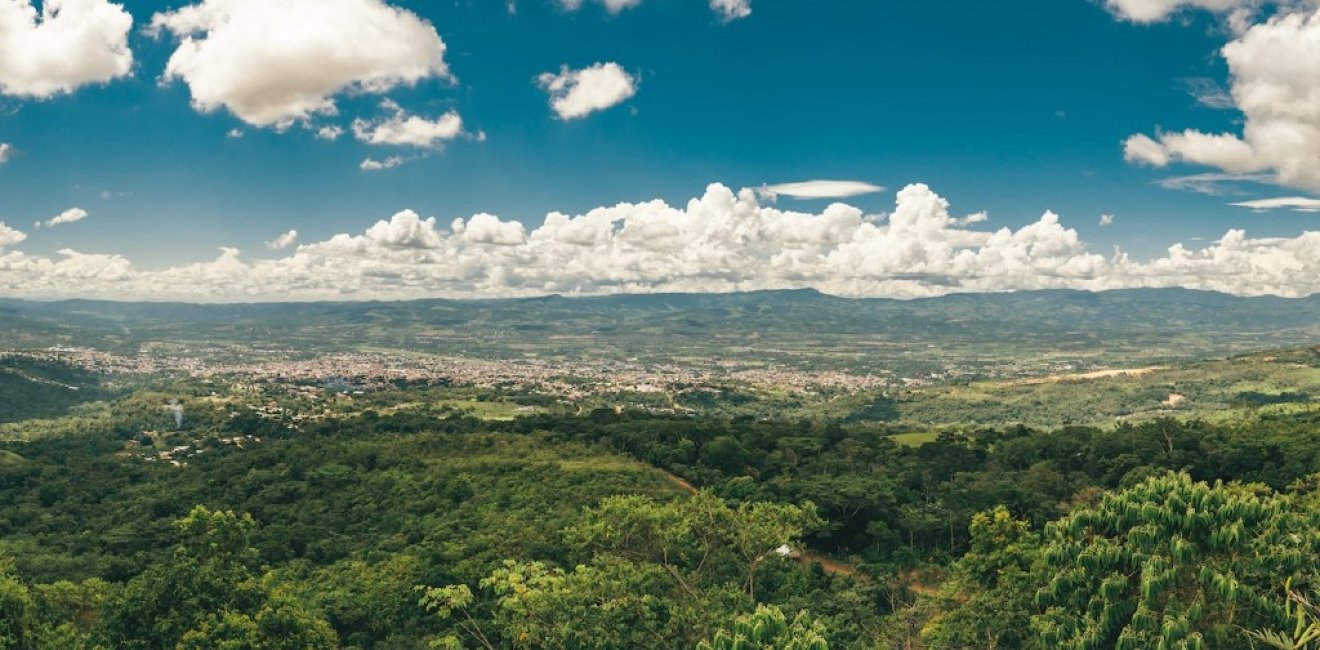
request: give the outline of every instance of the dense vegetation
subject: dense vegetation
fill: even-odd
[[[65,419],[9,426],[45,428],[30,441],[0,444],[0,648],[624,647],[1237,648],[1304,635],[1314,612],[1302,605],[1320,565],[1320,416],[1297,411],[1232,422],[1162,420],[1110,428],[988,429],[943,433],[920,447],[897,443],[883,428],[862,423],[667,416],[600,410],[578,416],[545,412],[509,420],[480,420],[448,409],[375,411],[369,395],[336,417],[299,426],[234,412],[196,386],[181,429],[160,406],[187,386],[142,392]],[[179,464],[149,460],[140,451],[182,444],[203,450]]]

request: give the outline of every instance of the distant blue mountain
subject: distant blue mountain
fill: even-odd
[[[861,336],[897,342],[938,344],[951,342],[1043,346],[1051,345],[1148,346],[1165,342],[1201,353],[1274,346],[1311,344],[1320,340],[1320,298],[1241,297],[1181,289],[1133,289],[1097,293],[1067,290],[955,295],[917,300],[850,299],[804,290],[716,294],[642,294],[590,297],[549,296],[517,299],[228,304],[142,303],[77,300],[54,302],[0,300],[0,347],[85,343],[111,349],[134,349],[144,341],[276,343],[302,350],[349,349],[365,344],[480,354],[488,345],[499,345],[503,351],[572,348],[589,355],[591,344],[632,354],[721,340],[729,345],[759,342],[840,344]]]

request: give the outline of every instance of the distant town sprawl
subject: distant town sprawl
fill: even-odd
[[[736,361],[723,361],[697,366],[620,361],[576,362],[536,359],[499,360],[400,354],[351,352],[331,354],[315,358],[245,363],[217,363],[190,357],[112,354],[90,348],[54,347],[39,351],[10,352],[5,354],[65,363],[99,374],[177,375],[203,379],[231,377],[260,382],[319,383],[331,388],[370,390],[409,384],[438,384],[479,388],[533,389],[569,399],[610,392],[656,393],[683,386],[734,383],[746,386],[809,394],[819,390],[853,392],[924,383],[930,379],[896,377],[893,373],[855,374],[839,371],[813,371],[776,367],[752,367]]]

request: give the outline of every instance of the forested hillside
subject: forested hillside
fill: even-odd
[[[580,415],[532,414],[508,420],[482,420],[460,413],[371,410],[296,426],[276,418],[230,417],[223,397],[196,391],[181,425],[155,407],[167,393],[145,392],[114,401],[104,415],[45,421],[43,437],[4,444],[0,466],[0,547],[6,567],[0,585],[0,637],[5,647],[66,648],[732,647],[757,635],[771,648],[1026,648],[1155,647],[1250,648],[1252,640],[1304,630],[1314,612],[1288,598],[1309,593],[1320,557],[1320,416],[1296,413],[1225,423],[1158,421],[1114,428],[994,429],[944,434],[921,446],[900,444],[879,427],[847,423],[668,416],[601,410]]]
[[[73,405],[99,399],[109,394],[102,385],[101,377],[78,368],[56,362],[40,361],[24,356],[12,356],[0,354],[0,423],[62,415]]]

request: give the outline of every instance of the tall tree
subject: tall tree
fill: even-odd
[[[935,648],[984,648],[988,650],[1029,647],[1034,638],[1030,631],[1030,619],[1035,610],[1033,598],[1037,583],[1036,568],[1040,555],[1040,536],[1031,530],[1028,522],[1014,518],[1006,507],[1001,507],[974,515],[970,526],[971,548],[953,567],[951,579],[941,588],[939,609],[922,635]]]

